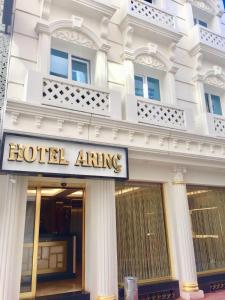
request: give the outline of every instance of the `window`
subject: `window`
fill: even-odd
[[[144,1],[152,4],[153,2],[153,0],[144,0]]]
[[[135,95],[147,98],[154,100],[160,100],[160,87],[159,80],[154,78],[150,77],[135,75]]]
[[[57,76],[74,80],[83,83],[90,83],[89,61],[85,59],[79,58],[76,57],[72,55],[62,51],[54,49],[51,49],[51,57],[50,70],[50,74],[53,75]]]
[[[125,276],[137,276],[139,280],[145,280],[169,277],[171,272],[170,267],[170,262],[168,252],[166,232],[166,227],[164,219],[163,196],[162,189],[162,185],[158,184],[144,184],[140,183],[136,184],[128,183],[116,183],[116,211],[118,267],[118,275],[119,283],[123,282]]]
[[[51,49],[51,57],[50,70],[50,74],[52,75],[59,76],[65,78],[69,77],[68,76],[68,54],[64,52],[55,49]]]
[[[79,81],[77,82],[87,83],[89,82],[88,75],[89,65],[88,61],[83,60],[73,57],[72,58],[72,80]]]
[[[198,272],[205,272],[225,268],[225,235],[224,231],[225,225],[225,189],[220,187],[200,186],[187,186],[187,192],[189,208],[192,223],[193,237],[196,264]]]
[[[222,115],[222,111],[220,97],[215,95],[210,95],[212,94],[205,93],[205,99],[206,105],[206,109],[208,113],[214,113],[212,114]]]
[[[200,19],[196,18],[194,18],[194,25],[199,24],[199,25],[207,28],[208,26],[207,22],[204,21]]]

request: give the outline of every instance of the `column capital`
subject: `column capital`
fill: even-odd
[[[174,175],[173,176],[173,184],[185,184],[184,178],[184,174],[187,172],[185,167],[180,166],[176,166],[173,171]]]

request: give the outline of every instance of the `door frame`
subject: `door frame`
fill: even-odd
[[[37,282],[37,271],[38,257],[39,235],[40,222],[41,200],[41,192],[42,188],[46,188],[46,186],[37,185],[36,187],[32,186],[31,188],[36,190],[36,195],[35,202],[36,200],[35,211],[35,221],[34,230],[33,251],[32,268],[32,272],[31,291],[27,292],[24,292],[20,293],[20,299],[26,299],[35,298],[36,294]],[[85,291],[85,213],[86,191],[86,187],[80,187],[80,190],[81,188],[83,192],[83,196],[82,200],[83,202],[82,209],[83,209],[82,214],[82,266],[81,291]],[[74,187],[70,186],[69,187],[65,187],[65,189],[71,189]],[[57,188],[54,186],[48,186],[48,188]]]

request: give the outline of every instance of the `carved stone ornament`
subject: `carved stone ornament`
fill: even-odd
[[[153,57],[149,55],[143,54],[144,55],[139,55],[136,59],[136,61],[137,63],[149,66],[155,69],[166,71],[166,67],[160,60],[155,57]]]
[[[209,84],[210,85],[224,89],[225,89],[225,81],[224,81],[219,78],[215,76],[211,76],[207,78],[206,77],[205,83]]]
[[[58,30],[53,33],[53,37],[66,41],[73,43],[89,48],[94,49],[96,50],[97,48],[95,44],[89,37],[82,33],[78,31],[71,30],[65,29],[62,29]]]
[[[212,12],[212,8],[207,4],[205,0],[203,1],[198,0],[194,0],[193,3],[194,6],[200,9],[208,12]]]

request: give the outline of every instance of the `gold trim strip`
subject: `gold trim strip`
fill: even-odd
[[[195,292],[199,291],[198,283],[183,283],[183,285],[182,290],[186,292]]]
[[[116,298],[117,297],[113,295],[111,296],[97,296],[97,300],[115,300]]]
[[[187,184],[183,181],[173,181],[172,184],[175,185],[184,185]]]

